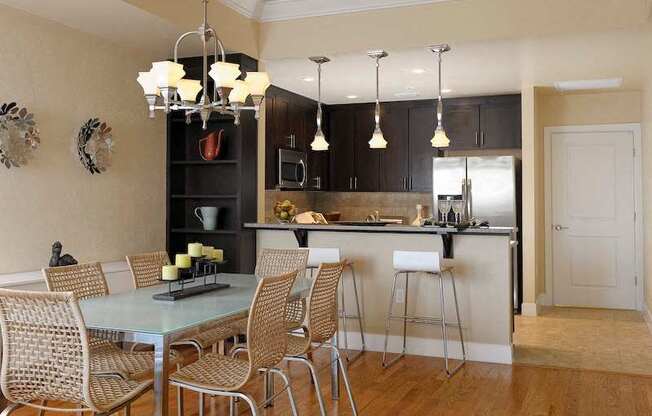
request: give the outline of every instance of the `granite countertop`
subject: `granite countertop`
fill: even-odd
[[[439,234],[455,234],[478,235],[497,235],[512,236],[516,230],[514,227],[489,227],[469,228],[462,230],[458,230],[454,228],[448,228],[429,226],[421,227],[409,225],[362,226],[352,225],[347,225],[295,224],[266,223],[245,223],[243,228],[270,230],[295,230],[300,229],[312,231],[366,232],[386,233]]]

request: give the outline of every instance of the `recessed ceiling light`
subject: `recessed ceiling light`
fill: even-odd
[[[418,75],[423,74],[427,71],[426,70],[422,68],[413,68],[411,72]]]
[[[359,97],[356,95],[347,95],[346,98],[349,99],[355,99]]]
[[[407,98],[416,97],[420,95],[418,92],[414,91],[406,91],[402,92],[399,92],[394,94],[395,97],[403,98]]]
[[[314,82],[315,80],[315,78],[311,76],[307,76],[302,78],[301,79],[305,82]]]
[[[612,78],[608,79],[577,80],[565,81],[558,81],[553,83],[556,90],[561,91],[593,90],[594,89],[612,89],[621,87],[623,83],[623,78]]]
[[[443,89],[440,91],[444,94],[450,93],[454,90],[450,89]]]

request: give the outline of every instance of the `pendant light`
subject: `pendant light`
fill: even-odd
[[[329,58],[322,56],[316,56],[314,57],[308,57],[311,61],[317,64],[318,68],[318,99],[317,120],[316,118],[317,126],[317,130],[314,139],[311,144],[311,149],[314,151],[327,151],[329,147],[329,143],[327,142],[321,126],[322,122],[322,114],[321,91],[321,67],[323,63],[331,62]]]
[[[377,50],[375,51],[369,51],[367,55],[376,61],[376,93],[375,116],[375,128],[372,136],[368,143],[371,149],[386,149],[387,145],[387,142],[384,137],[380,125],[380,112],[379,89],[379,60],[389,55],[385,50]]]
[[[428,48],[437,55],[438,73],[438,90],[437,113],[437,123],[434,135],[431,141],[432,147],[439,148],[449,147],[450,140],[447,136],[442,124],[443,105],[442,100],[441,73],[442,54],[451,50],[450,46],[448,44],[432,45]]]

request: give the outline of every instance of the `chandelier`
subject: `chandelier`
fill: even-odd
[[[379,80],[380,59],[387,57],[388,53],[384,50],[368,51],[368,56],[375,60],[376,78],[376,90],[375,113],[374,118],[375,124],[375,128],[371,138],[368,143],[371,149],[387,149],[387,142],[385,139],[380,126],[380,103]]]
[[[322,64],[330,62],[329,58],[322,56],[316,56],[314,57],[309,57],[309,60],[317,64],[318,70],[318,106],[316,122],[317,124],[317,130],[313,141],[310,148],[314,151],[328,151],[329,145],[322,130],[322,114],[321,91],[321,82]]]
[[[197,30],[185,33],[178,38],[174,47],[174,61],[166,61],[154,62],[149,72],[139,72],[137,80],[142,87],[149,110],[149,117],[154,119],[157,109],[166,112],[181,110],[185,111],[186,121],[189,125],[193,114],[199,114],[202,121],[202,129],[207,130],[207,123],[213,112],[234,116],[234,125],[240,125],[240,115],[242,111],[255,111],[255,119],[259,119],[259,112],[266,90],[270,84],[269,76],[264,72],[248,72],[243,80],[239,80],[242,74],[238,64],[226,63],[224,47],[213,28],[207,24],[207,8],[208,0],[202,0],[204,8],[203,23]],[[191,35],[197,35],[202,42],[203,70],[202,81],[183,78],[186,74],[182,65],[178,63],[178,49],[182,42]],[[212,40],[214,44],[214,62],[208,70],[208,43]],[[207,93],[209,75],[214,81],[212,97]],[[252,98],[253,106],[245,106],[248,95]],[[203,90],[198,101],[196,96]],[[218,61],[218,49],[221,60]]]

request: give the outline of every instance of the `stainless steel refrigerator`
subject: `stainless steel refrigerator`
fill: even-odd
[[[463,217],[467,219],[474,219],[478,222],[487,221],[489,226],[502,227],[513,227],[517,229],[516,239],[520,241],[521,218],[520,160],[512,156],[488,156],[484,157],[433,157],[433,215],[437,215],[438,201],[449,199],[461,199],[465,201]],[[514,244],[513,265],[514,308],[519,313],[522,301],[522,253],[521,244]],[[449,220],[456,218],[453,213]]]

